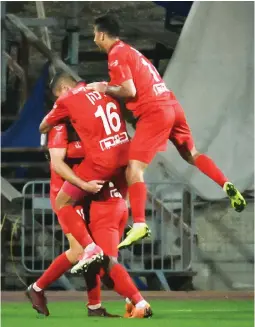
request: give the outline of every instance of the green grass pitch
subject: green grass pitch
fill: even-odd
[[[30,303],[2,303],[2,316],[1,327],[71,327],[80,326],[89,327],[93,326],[108,327],[125,327],[130,326],[134,327],[138,326],[155,327],[247,327],[253,327],[253,301],[249,300],[244,300],[240,301],[234,300],[226,300],[222,301],[216,300],[190,300],[186,301],[178,300],[169,300],[163,301],[159,300],[150,301],[154,315],[151,319],[133,319],[111,318],[101,318],[87,317],[87,313],[84,302],[55,302],[49,303],[49,308],[51,315],[48,317],[40,316],[31,308]],[[124,310],[123,302],[117,301],[115,302],[105,302],[104,305],[110,313],[123,314]]]

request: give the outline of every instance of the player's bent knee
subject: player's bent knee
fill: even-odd
[[[117,257],[115,257],[109,256],[109,260],[108,269],[111,270],[111,269],[114,265],[118,264],[118,260]]]
[[[201,153],[199,152],[198,151],[195,147],[193,147],[190,152],[191,158],[192,158],[191,161],[192,159],[192,163],[193,165],[198,156],[200,156]]]
[[[57,211],[61,209],[65,206],[68,205],[72,205],[73,203],[73,202],[72,198],[61,190],[60,190],[56,198],[55,202],[55,206]]]
[[[126,170],[126,178],[129,185],[133,184],[137,182],[143,182],[144,180],[144,170],[145,170],[147,166],[148,165],[144,163],[136,160],[130,160],[128,166]]]

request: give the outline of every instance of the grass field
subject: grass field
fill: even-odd
[[[30,307],[30,303],[2,303],[2,327],[73,327],[77,326],[124,327],[130,326],[163,327],[243,327],[253,327],[253,300],[194,300],[190,301],[176,300],[165,301],[159,300],[155,300],[150,302],[155,315],[150,319],[137,319],[107,318],[101,318],[87,317],[87,312],[83,302],[54,302],[49,304],[51,315],[47,318],[39,315]],[[123,302],[116,301],[114,302],[105,302],[104,305],[110,313],[123,314]]]

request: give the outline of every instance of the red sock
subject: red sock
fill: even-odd
[[[73,234],[72,235],[80,244],[84,248],[89,244],[93,242],[88,232],[84,221],[82,218],[71,205],[67,205],[69,206],[65,206],[58,211],[58,218],[61,226],[65,234],[69,233]]]
[[[206,175],[222,187],[225,185],[223,184],[229,180],[224,176],[224,175],[222,172],[216,165],[212,159],[204,154],[201,154],[196,158],[194,163],[197,168]]]
[[[129,194],[129,199],[131,207],[133,219],[134,223],[145,222],[145,211],[147,196],[147,191],[146,184],[143,182],[137,182],[129,186],[128,190]]]
[[[115,264],[111,269],[109,273],[109,275],[112,279],[114,283],[114,290],[119,294],[125,298],[129,298],[135,304],[143,300],[142,296],[135,285],[130,276],[123,266],[119,264]]]
[[[86,273],[85,278],[87,286],[88,301],[88,305],[95,305],[101,303],[101,280],[99,274],[91,276],[87,274]]]
[[[66,255],[66,253],[63,253],[56,258],[54,260],[48,268],[43,274],[36,282],[36,284],[39,288],[44,289],[59,278],[59,277],[72,267],[73,264],[69,261]]]

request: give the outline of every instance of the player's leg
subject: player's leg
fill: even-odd
[[[110,260],[105,269],[109,276],[113,282],[113,289],[120,295],[126,299],[127,298],[131,300],[134,305],[132,317],[139,317],[141,318],[151,316],[152,314],[149,304],[144,299],[126,270],[121,264],[119,264],[117,259],[118,255],[118,251],[117,247],[120,237],[119,227],[123,228],[122,220],[127,221],[127,208],[124,200],[117,203],[112,205],[106,205],[92,204],[91,209],[91,218],[90,229],[95,241],[103,250],[105,254],[109,256]],[[108,220],[110,216],[112,220]]]
[[[31,302],[34,309],[39,313],[43,314],[48,317],[49,311],[47,307],[47,300],[45,296],[44,291],[48,286],[54,282],[59,279],[59,277],[69,270],[78,260],[79,256],[83,253],[83,248],[74,238],[69,232],[69,224],[63,223],[59,221],[61,226],[64,233],[68,239],[70,249],[63,253],[53,260],[51,264],[37,281],[28,287],[26,291],[27,296]],[[51,195],[51,201],[53,209],[56,213],[55,200]],[[75,209],[78,213],[82,212],[82,206],[76,206]],[[71,224],[75,224],[74,220]]]
[[[123,236],[126,225],[127,225],[129,213],[128,210],[124,212],[123,217],[120,222],[119,225],[119,242],[120,242]],[[125,309],[124,318],[128,318],[131,317],[132,313],[133,309],[134,311],[135,306],[129,298],[126,298]]]
[[[72,273],[75,273],[87,268],[93,261],[101,261],[103,257],[103,253],[102,249],[95,244],[89,234],[83,220],[80,216],[75,210],[73,206],[73,201],[78,201],[84,194],[82,190],[75,186],[67,182],[65,182],[62,188],[58,194],[56,200],[56,207],[58,211],[58,216],[60,221],[64,224],[68,224],[70,232],[83,248],[84,250],[81,257],[79,261],[72,269]],[[73,221],[77,222],[74,225],[69,223]]]
[[[93,267],[89,267],[87,272],[84,273],[84,278],[87,286],[88,302],[87,306],[88,312],[88,316],[91,317],[106,317],[119,318],[120,316],[109,313],[102,305],[101,302],[101,280],[100,276],[99,271],[90,271]]]
[[[125,240],[119,244],[119,249],[131,246],[135,242],[149,235],[150,233],[149,229],[145,222],[145,211],[147,196],[147,189],[144,180],[144,172],[149,163],[153,160],[157,152],[166,150],[169,134],[175,118],[173,109],[172,111],[166,108],[155,108],[155,113],[150,114],[148,117],[142,117],[142,119],[138,120],[134,137],[131,142],[129,154],[129,162],[126,172],[126,176],[129,188],[128,187],[129,198],[132,214],[134,224],[133,227],[128,234]]]
[[[241,194],[237,189],[228,179],[223,173],[220,169],[210,157],[205,154],[200,153],[196,148],[194,143],[190,129],[188,125],[183,111],[180,105],[176,105],[175,108],[177,118],[176,123],[172,130],[169,138],[173,143],[177,149],[182,158],[192,165],[198,168],[201,172],[207,176],[220,186],[226,193],[230,199],[232,206],[236,211],[241,212],[245,208],[246,204],[245,200]]]
[[[101,291],[101,275],[103,283],[109,288],[113,290],[113,282],[107,273],[105,273],[102,269],[103,266],[108,265],[109,259],[107,257],[103,264],[91,266],[88,269],[84,274],[84,277],[87,285],[88,301],[88,316],[113,317],[121,317],[119,316],[110,314],[101,304],[101,299],[100,295]],[[113,210],[109,210],[109,206],[96,202],[92,202],[90,206],[89,229],[92,236],[94,239],[93,232],[93,228],[98,232],[98,227],[103,228],[103,232],[104,238],[108,240],[108,242],[112,242],[112,235],[114,239],[114,235],[110,232],[108,236],[107,235],[108,229],[106,228],[106,236],[104,231],[106,226],[113,227],[115,226],[111,224],[109,226],[109,218],[111,215],[111,222],[113,222],[114,214]],[[118,241],[115,241],[115,247],[117,250]],[[107,247],[104,246],[104,249],[107,251]],[[102,236],[101,231],[100,233],[100,239]]]

